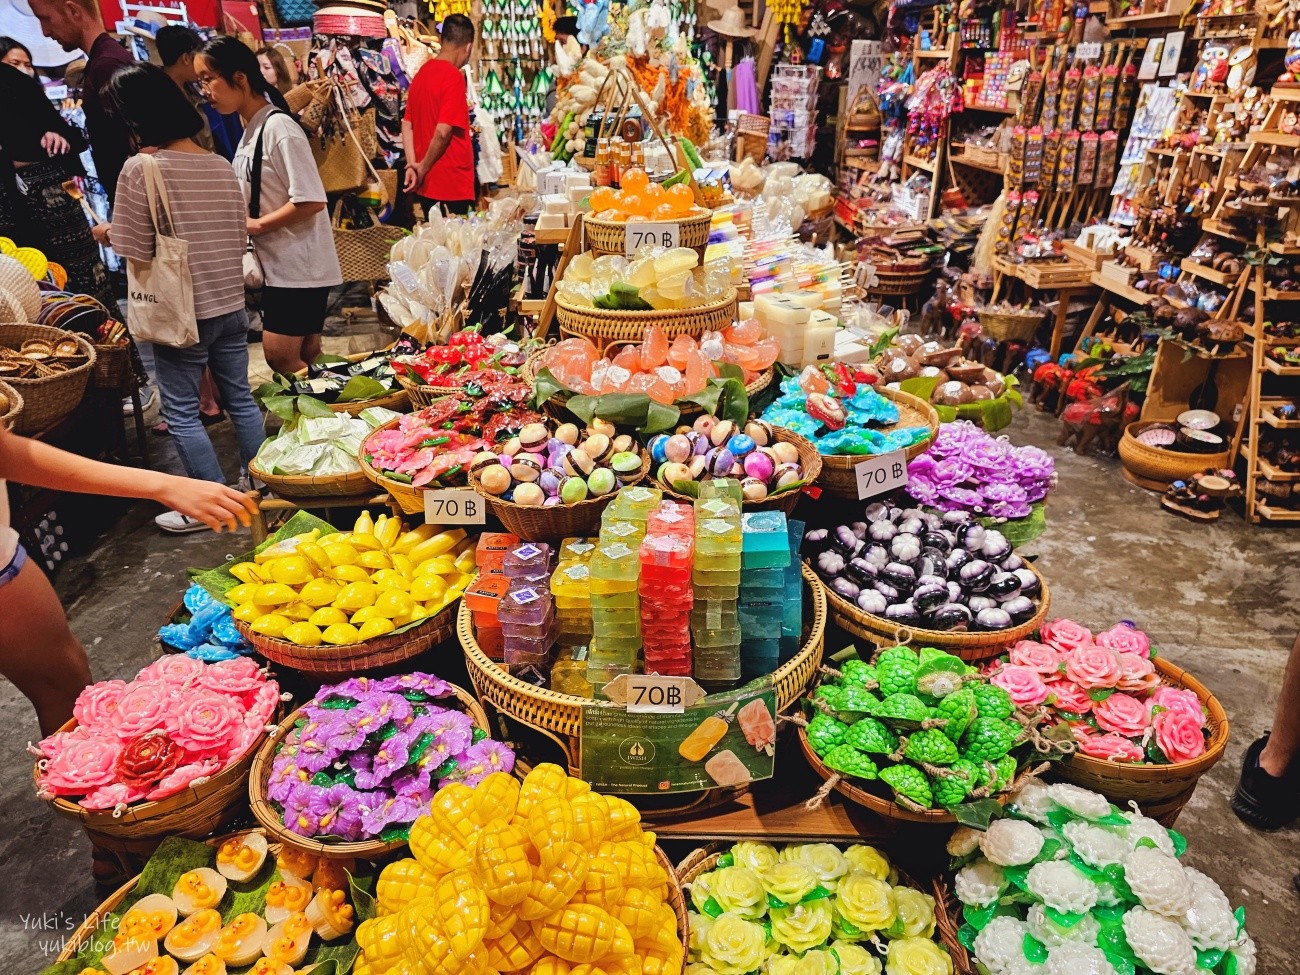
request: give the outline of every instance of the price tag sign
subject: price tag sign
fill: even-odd
[[[629,713],[679,714],[695,704],[706,695],[691,677],[652,675],[621,675],[602,688],[606,696],[612,702],[624,705]]]
[[[1095,60],[1101,57],[1101,42],[1084,42],[1079,44],[1076,48],[1075,57],[1080,60]]]
[[[483,498],[470,488],[431,490],[424,492],[426,523],[441,525],[484,525],[486,520],[486,504]]]
[[[888,454],[866,458],[855,466],[859,500],[865,500],[904,486],[907,482],[907,459],[905,450],[899,450]]]
[[[658,222],[628,221],[625,226],[625,252],[627,257],[634,257],[638,249],[644,245],[648,245],[672,248],[679,246],[680,234],[680,224],[674,221]]]

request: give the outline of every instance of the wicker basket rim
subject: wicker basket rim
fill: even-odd
[[[55,381],[89,371],[93,368],[98,358],[98,354],[94,345],[80,333],[64,330],[56,327],[30,323],[0,323],[0,345],[6,345],[6,333],[15,330],[28,333],[26,337],[41,337],[42,333],[46,333],[44,337],[59,341],[71,338],[77,341],[88,361],[48,377],[24,378],[11,377],[4,380],[11,384],[33,385]]]
[[[258,465],[255,458],[247,464],[248,472],[260,480],[267,481],[273,480],[285,483],[314,484],[329,483],[365,474],[361,469],[344,473],[329,475],[295,475],[277,474],[266,470]]]
[[[874,632],[885,634],[892,633],[901,643],[916,642],[947,646],[966,644],[973,646],[1003,645],[1003,641],[1018,639],[1037,629],[1046,617],[1050,604],[1050,597],[1047,581],[1033,564],[1025,561],[1024,565],[1040,580],[1041,590],[1038,609],[1030,620],[1001,631],[954,632],[896,626],[888,619],[864,612],[828,588],[825,593],[832,612]]]
[[[4,392],[10,403],[10,409],[5,413],[0,415],[0,422],[10,421],[20,413],[24,406],[24,401],[20,392],[6,381],[0,379],[0,391]]]
[[[266,793],[272,764],[281,743],[292,731],[306,704],[289,714],[256,750],[249,772],[248,794],[251,811],[261,827],[283,844],[338,858],[355,857],[365,859],[375,858],[406,846],[408,840],[329,842],[299,836],[285,828],[281,818],[273,814],[274,808]],[[455,698],[477,727],[490,734],[491,728],[486,713],[473,695],[456,685],[451,685]]]
[[[601,220],[587,213],[583,218],[584,227],[589,226],[594,226],[600,229],[612,231],[618,229],[625,228],[628,222],[642,222],[636,220],[616,221]],[[664,221],[657,220],[652,222],[661,223],[674,223],[682,225],[693,225],[712,222],[713,213],[709,211],[702,214],[694,214],[687,217],[674,218]]]
[[[261,645],[269,646],[286,658],[303,657],[303,651],[313,651],[310,658],[326,662],[363,664],[369,657],[395,652],[426,637],[430,630],[446,628],[459,597],[434,615],[423,619],[419,624],[399,634],[387,633],[359,643],[332,646],[304,647],[274,638],[253,633],[247,623],[237,620],[235,624],[245,638],[261,653]],[[392,641],[392,645],[380,648],[374,645],[386,641]]]
[[[560,706],[580,712],[585,707],[611,707],[615,705],[535,686],[510,675],[484,654],[474,634],[472,615],[462,601],[457,624],[457,631],[462,647],[474,666],[512,694],[544,706]],[[812,621],[807,638],[797,654],[770,675],[774,685],[797,670],[802,658],[815,647],[823,644],[827,614],[826,589],[807,565],[801,563],[802,578],[812,594]],[[779,708],[784,706],[778,701]]]
[[[799,452],[800,460],[804,475],[803,479],[812,485],[820,474],[824,458],[817,450],[815,444],[795,432],[783,427],[775,427],[773,431],[777,440],[794,444]],[[667,486],[656,477],[652,478],[655,483],[665,494],[680,500],[692,500],[686,495],[678,493]],[[782,493],[774,496],[770,495],[758,504],[773,500],[781,500],[786,496]]]
[[[728,286],[722,297],[712,302],[685,309],[643,310],[615,310],[575,305],[560,297],[555,298],[558,307],[566,311],[595,318],[604,318],[619,322],[633,322],[646,321],[651,323],[667,321],[678,318],[718,312],[736,303],[737,293],[734,287]]]

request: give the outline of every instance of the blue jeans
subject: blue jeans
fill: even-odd
[[[199,341],[189,348],[177,348],[155,344],[156,381],[161,395],[162,413],[168,424],[187,474],[191,477],[224,483],[225,479],[215,450],[200,420],[199,389],[204,367],[209,368],[220,393],[222,403],[234,426],[243,468],[255,457],[265,437],[262,415],[252,395],[248,381],[247,314],[242,310],[198,321]]]

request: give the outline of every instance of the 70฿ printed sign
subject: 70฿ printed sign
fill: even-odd
[[[634,257],[639,248],[646,245],[668,248],[678,247],[680,238],[680,223],[672,221],[651,222],[641,221],[629,221],[625,226],[625,253],[627,257]]]

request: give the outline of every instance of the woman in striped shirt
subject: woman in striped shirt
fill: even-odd
[[[151,152],[157,161],[168,196],[173,235],[186,240],[200,341],[187,349],[155,345],[157,376],[163,410],[186,471],[191,477],[220,482],[227,481],[215,450],[199,419],[199,387],[205,366],[210,369],[236,432],[243,472],[264,439],[263,421],[248,384],[247,320],[241,262],[247,238],[244,196],[229,162],[198,145],[193,138],[202,128],[202,119],[181,92],[159,68],[141,62],[118,70],[102,92],[109,113],[126,128],[135,152]],[[146,192],[142,161],[137,155],[127,160],[118,182],[109,242],[121,256],[149,261],[155,255],[155,229]],[[207,526],[174,510],[157,517],[158,527],[175,533],[202,530]]]

